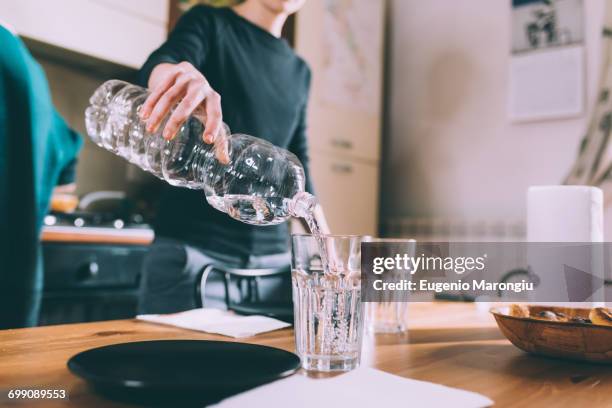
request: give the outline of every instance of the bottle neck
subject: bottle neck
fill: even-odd
[[[307,218],[311,217],[318,203],[317,198],[310,193],[303,191],[296,194],[292,199],[289,205],[288,211],[291,216],[296,217],[303,218]]]

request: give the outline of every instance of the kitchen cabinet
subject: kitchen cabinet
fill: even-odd
[[[378,164],[361,161],[345,156],[341,156],[313,149],[311,153],[311,171],[317,196],[326,214],[332,233],[339,234],[376,235],[378,230],[378,190],[379,168]]]
[[[312,173],[318,197],[323,206],[333,233],[378,234],[379,165],[381,154],[382,105],[383,89],[385,0],[357,0],[347,3],[316,1],[308,1],[297,15],[295,33],[295,50],[310,66],[312,73],[311,91],[308,109],[308,131]]]
[[[148,246],[144,245],[93,243],[84,243],[78,242],[44,242],[42,247],[45,276],[44,288],[40,316],[40,325],[59,324],[126,318],[131,318],[137,313],[140,274],[143,260],[148,250]]]
[[[313,96],[308,117],[309,123],[310,146],[334,154],[340,154],[375,162],[380,159],[380,131],[381,123],[379,119],[365,114],[355,114],[349,109],[338,107],[332,109],[317,101]]]
[[[296,50],[307,62],[312,70],[311,97],[308,114],[310,141],[312,146],[323,151],[351,156],[366,160],[378,161],[381,153],[380,138],[382,121],[384,18],[384,0],[362,0],[351,3],[355,6],[333,7],[323,1],[308,1],[297,15],[295,46]],[[333,82],[341,81],[344,75],[368,80],[367,92],[355,92],[355,98],[365,98],[368,100],[339,103],[333,94],[338,89]],[[360,86],[359,82],[353,83],[349,81],[343,87]],[[372,13],[367,16],[359,15],[359,10],[367,10]],[[338,100],[349,99],[352,90],[347,88],[345,97]],[[335,33],[330,32],[330,27],[336,26]],[[368,40],[357,44],[364,36]],[[355,67],[362,64],[362,68]]]
[[[21,0],[5,2],[0,10],[0,19],[13,27],[18,34],[28,39],[47,44],[72,52],[92,57],[135,69],[140,67],[150,53],[162,43],[166,37],[168,14],[168,0],[142,0],[130,1],[108,0]]]

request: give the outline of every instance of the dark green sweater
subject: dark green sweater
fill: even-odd
[[[0,328],[34,324],[42,283],[42,272],[39,266],[39,236],[43,218],[48,211],[50,196],[64,169],[73,162],[81,144],[81,138],[67,126],[53,106],[44,72],[32,57],[22,41],[0,25],[0,276]]]
[[[217,9],[205,6],[196,6],[182,17],[166,42],[150,56],[141,71],[141,84],[145,85],[154,66],[164,62],[176,63],[187,61],[201,71],[222,98],[223,117],[233,133],[245,133],[265,139],[294,153],[300,159],[306,170],[307,190],[312,192],[308,163],[306,131],[306,109],[311,73],[305,62],[294,53],[287,43],[241,17],[228,8]],[[251,226],[235,220],[208,205],[202,192],[168,186],[163,195],[155,227],[157,235],[176,238],[214,252],[242,256],[278,253],[288,251],[288,228],[286,224],[271,226]]]

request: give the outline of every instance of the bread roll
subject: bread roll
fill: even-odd
[[[526,318],[530,317],[530,312],[528,306],[516,304],[512,304],[509,308],[509,315],[515,317]]]
[[[593,308],[589,314],[589,318],[593,324],[609,326],[612,326],[612,313],[609,309],[600,307],[601,308]]]

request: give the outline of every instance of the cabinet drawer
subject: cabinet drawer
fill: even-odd
[[[333,155],[341,155],[363,160],[378,161],[380,157],[381,143],[381,125],[379,117],[365,114],[359,115],[337,106],[332,108],[319,101],[311,100],[308,121],[308,134],[310,146]]]
[[[359,162],[355,160],[341,158],[314,149],[311,153],[311,171],[317,196],[324,210],[331,229],[334,234],[376,235],[378,228],[378,198],[379,170],[377,165]]]
[[[44,243],[43,248],[43,256],[45,276],[45,291],[66,289],[116,287],[137,287],[143,260],[148,248],[131,245],[122,246],[116,245],[99,245],[60,243]]]
[[[346,24],[345,33],[339,28],[330,31],[330,24],[335,20],[329,2],[321,1],[308,1],[297,15],[295,49],[308,63],[312,71],[311,95],[308,110],[309,141],[312,147],[329,153],[345,155],[363,160],[378,161],[380,157],[380,151],[383,86],[384,14],[385,2],[365,0],[346,7],[337,7],[339,13],[344,13],[343,18]],[[367,83],[368,92],[356,92],[350,87],[356,83],[351,81],[338,86],[344,76],[353,78],[360,77],[359,84]],[[364,5],[368,5],[370,13],[364,21],[359,22],[359,17]],[[351,41],[359,41],[359,47],[352,47]],[[364,32],[369,41],[361,41]]]

